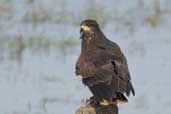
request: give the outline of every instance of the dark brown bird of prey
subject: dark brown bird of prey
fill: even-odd
[[[81,44],[81,53],[77,61],[76,66],[76,74],[82,76],[82,81],[84,85],[88,86],[93,95],[89,100],[92,102],[94,101],[100,105],[106,105],[124,103],[128,102],[128,101],[125,95],[129,96],[131,92],[134,96],[135,94],[134,89],[131,83],[131,79],[128,68],[127,61],[120,48],[117,44],[107,39],[100,29],[98,23],[94,20],[89,19],[82,22],[81,23],[81,27],[80,31],[82,43]]]

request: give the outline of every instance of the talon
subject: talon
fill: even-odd
[[[86,102],[87,106],[89,104],[91,104],[92,100],[91,99],[87,99]]]
[[[91,95],[90,100],[96,100],[96,99],[93,95],[92,97]]]
[[[90,97],[90,98],[86,100],[86,104],[90,104],[95,105],[97,102],[96,98],[94,96]]]

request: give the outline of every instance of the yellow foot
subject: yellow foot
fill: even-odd
[[[110,103],[106,100],[102,99],[104,100],[100,101],[100,105],[105,106],[109,105]]]
[[[124,100],[114,99],[116,100],[112,100],[111,103],[112,104],[124,104],[129,102]]]

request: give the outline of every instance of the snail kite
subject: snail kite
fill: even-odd
[[[80,37],[82,41],[81,44],[81,53],[76,63],[75,70],[76,68],[76,74],[82,76],[82,81],[84,85],[88,86],[93,95],[89,100],[91,101],[95,101],[101,105],[107,105],[114,104],[125,103],[128,101],[125,95],[129,96],[131,92],[134,96],[135,94],[134,89],[131,83],[131,79],[128,68],[127,61],[120,48],[117,44],[107,39],[100,29],[98,23],[94,20],[89,19],[82,22],[81,23],[81,27],[80,31],[81,37]]]

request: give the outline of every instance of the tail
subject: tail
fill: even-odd
[[[103,105],[118,104],[123,104],[128,102],[127,98],[125,97],[123,93],[115,92],[110,85],[107,85],[102,83],[100,84],[95,85],[91,87],[89,87],[89,88],[99,103],[100,105],[105,106]]]
[[[91,87],[91,85],[89,88],[90,90],[97,99],[98,100],[100,101],[104,99],[109,100],[112,98],[113,98],[114,94],[114,93],[111,86],[106,84],[101,83],[96,85],[95,85]]]
[[[131,77],[129,72],[128,75],[128,79],[129,77],[128,84],[126,94],[128,97],[130,94],[131,91],[134,97],[135,95],[135,91],[131,82]]]
[[[131,82],[129,80],[129,83],[128,83],[131,91],[134,97],[135,95],[135,91]]]
[[[132,85],[130,80],[129,80],[127,85],[126,94],[127,96],[131,95],[129,94],[132,93],[134,97],[135,95],[135,91]]]

